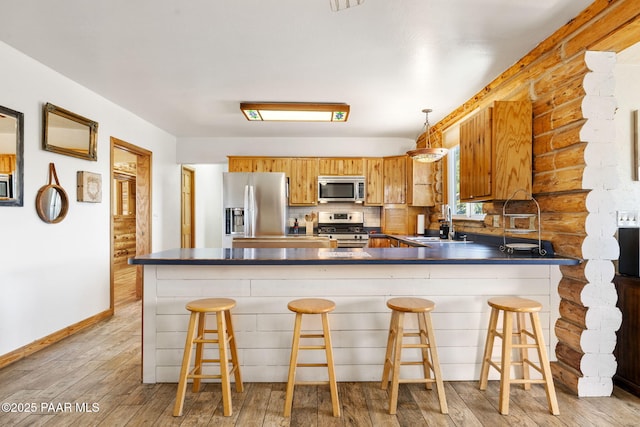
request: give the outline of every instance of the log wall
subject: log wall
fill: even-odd
[[[556,362],[552,366],[555,379],[567,385],[579,395],[607,395],[612,388],[611,378],[615,372],[615,359],[609,356],[613,349],[609,343],[612,331],[614,346],[616,323],[615,290],[610,282],[614,272],[612,262],[600,254],[593,241],[610,243],[599,210],[589,207],[589,197],[602,201],[607,189],[584,183],[606,180],[606,167],[599,165],[595,170],[585,162],[585,152],[593,142],[584,137],[584,129],[589,117],[583,112],[588,101],[584,82],[591,77],[587,59],[587,51],[608,51],[617,53],[640,41],[640,11],[637,0],[596,0],[578,16],[557,31],[474,96],[432,127],[433,140],[440,141],[442,133],[459,122],[472,111],[486,107],[495,100],[515,100],[528,98],[533,104],[533,194],[540,204],[542,215],[542,239],[552,241],[556,253],[586,260],[578,266],[561,268],[563,276],[558,288],[561,300],[559,310],[561,317],[554,327],[559,342],[555,349]],[[495,227],[495,217],[501,213],[502,205],[498,203],[486,203],[484,207],[487,218],[483,224],[459,223],[456,230],[501,235],[503,226]],[[602,221],[601,229],[593,226],[593,219]],[[606,365],[592,365],[596,359]],[[436,208],[432,223],[440,210]],[[600,252],[612,251],[605,247]]]

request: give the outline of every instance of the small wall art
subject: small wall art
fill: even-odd
[[[77,171],[77,201],[82,202],[100,203],[102,200],[102,182],[100,174],[84,171]]]

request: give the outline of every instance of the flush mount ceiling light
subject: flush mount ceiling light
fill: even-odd
[[[343,103],[255,103],[241,102],[240,107],[242,112],[249,121],[297,121],[320,122],[346,122],[349,115],[350,105]]]
[[[357,6],[363,4],[365,0],[329,0],[330,6],[331,6],[331,10],[335,12],[349,8],[353,6]]]
[[[431,147],[430,134],[430,129],[428,115],[433,110],[429,109],[423,109],[422,112],[426,114],[425,122],[421,131],[416,140],[416,146],[420,137],[424,132],[425,138],[425,148],[417,148],[414,150],[407,151],[407,155],[411,157],[416,161],[428,163],[437,161],[443,158],[449,150],[445,148],[435,148]]]

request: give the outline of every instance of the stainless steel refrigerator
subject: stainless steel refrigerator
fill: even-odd
[[[228,172],[223,174],[223,247],[231,247],[233,238],[238,237],[280,236],[287,234],[287,217],[288,201],[287,180],[284,173],[274,172],[257,172],[253,173],[235,172]]]

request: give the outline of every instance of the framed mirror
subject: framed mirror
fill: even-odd
[[[43,149],[49,151],[94,161],[97,161],[97,137],[98,123],[96,122],[49,103],[44,105],[43,118],[44,118],[43,129]]]
[[[63,188],[55,184],[50,184],[40,188],[36,198],[36,209],[39,216],[45,223],[58,223],[64,219],[68,211],[68,198],[66,193]]]
[[[69,204],[67,195],[64,189],[60,186],[54,163],[49,163],[49,183],[39,189],[36,198],[36,210],[39,216],[44,222],[52,224],[61,222],[65,217],[68,211]]]
[[[23,172],[24,128],[23,113],[18,112],[0,105],[0,206],[23,206]]]

